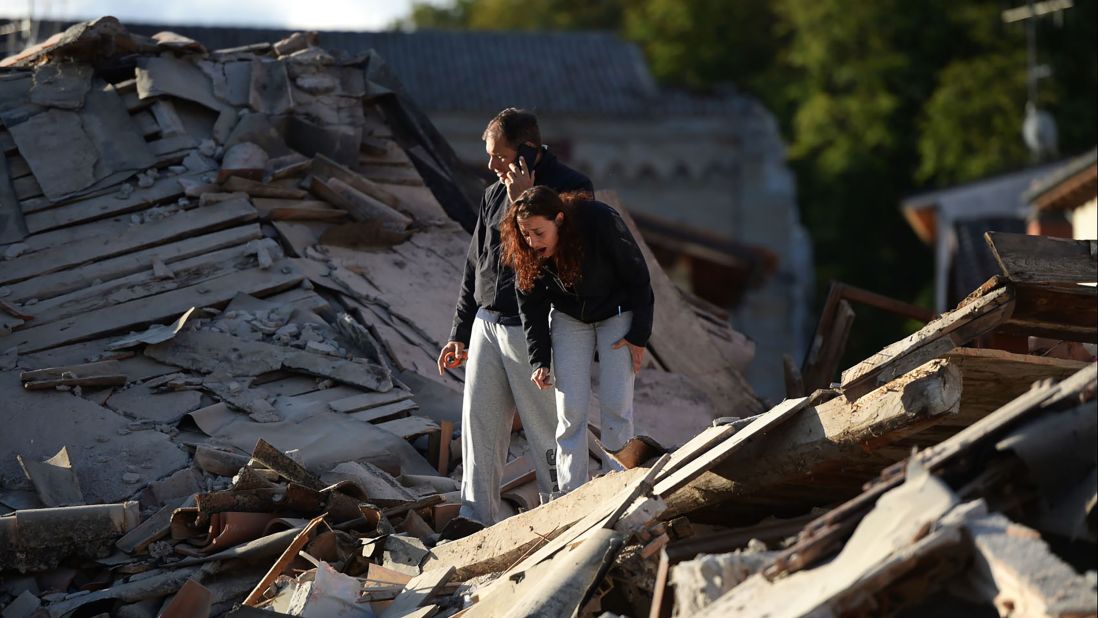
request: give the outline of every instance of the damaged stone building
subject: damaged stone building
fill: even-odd
[[[461,369],[438,376],[434,359],[448,328],[479,188],[383,54],[325,49],[309,33],[223,50],[171,32],[137,35],[110,17],[79,24],[0,62],[0,547],[0,606],[3,616],[612,616],[991,615],[1094,616],[1098,415],[1096,362],[981,349],[982,337],[1001,332],[1094,343],[1098,335],[1096,243],[995,233],[984,238],[1000,272],[921,330],[842,372],[840,387],[798,393],[791,383],[783,401],[767,410],[742,374],[743,340],[711,306],[680,291],[645,246],[657,304],[649,361],[636,380],[637,438],[614,457],[601,449],[596,414],[588,431],[593,471],[624,467],[542,506],[520,426],[513,432],[501,492],[511,517],[468,536],[445,534],[459,507]],[[633,226],[627,196],[601,192]]]

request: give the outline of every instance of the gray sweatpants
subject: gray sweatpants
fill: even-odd
[[[530,380],[532,373],[524,331],[521,326],[505,326],[477,318],[473,326],[466,369],[462,416],[462,446],[463,474],[461,488],[462,505],[460,515],[481,522],[487,526],[495,523],[499,516],[501,479],[510,440],[513,412],[516,408],[522,423],[534,462],[539,491],[546,499],[556,490],[555,467],[555,447],[556,414],[552,390],[541,391]]]
[[[632,313],[628,311],[600,322],[588,324],[552,309],[550,315],[557,416],[556,442],[557,446],[557,467],[560,491],[564,493],[574,490],[589,479],[587,429],[591,390],[591,375],[595,351],[598,350],[599,392],[601,441],[609,451],[620,450],[634,434],[633,405],[634,374],[628,346],[612,350],[613,344],[622,339],[631,327]]]

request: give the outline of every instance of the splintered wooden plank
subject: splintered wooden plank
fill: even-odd
[[[1074,283],[1093,283],[1098,281],[1098,240],[1077,240],[997,232],[986,232],[985,239],[1004,275],[1013,282]]]
[[[453,566],[431,569],[411,579],[406,585],[404,590],[382,614],[380,618],[401,618],[416,611],[440,588],[453,577],[455,570]]]
[[[98,236],[120,235],[128,231],[132,225],[129,215],[120,215],[108,219],[89,222],[68,227],[60,228],[28,236],[22,240],[27,246],[28,253],[68,244]]]
[[[336,178],[325,180],[313,175],[310,179],[310,191],[322,199],[346,211],[357,221],[378,221],[398,226],[401,230],[405,228],[412,222],[409,218],[381,202],[359,191]]]
[[[85,313],[104,307],[188,286],[257,266],[256,250],[260,246],[270,253],[279,249],[273,240],[265,239],[255,246],[239,245],[203,254],[173,263],[168,276],[161,276],[151,266],[143,271],[95,285],[88,285],[72,292],[39,302],[33,306],[36,326],[66,317]]]
[[[275,221],[282,220],[305,220],[339,222],[345,220],[348,215],[346,211],[335,208],[325,202],[317,200],[304,200],[269,198],[253,198],[253,203],[259,212],[262,219]]]
[[[147,206],[174,200],[183,195],[183,189],[179,181],[182,177],[198,181],[198,174],[184,176],[159,178],[152,186],[145,188],[135,188],[131,194],[123,198],[116,193],[107,194],[77,201],[47,210],[28,214],[26,220],[28,231],[36,233],[85,221],[107,218],[119,214],[141,209]]]
[[[399,185],[424,186],[424,182],[417,170],[413,167],[381,166],[377,165],[368,164],[361,165],[362,171],[362,175],[368,180],[385,185]]]
[[[365,194],[393,208],[400,209],[400,200],[388,187],[383,187],[372,181],[321,154],[317,154],[312,160],[309,167],[314,176],[325,178],[337,178],[348,185]]]
[[[786,400],[758,418],[743,429],[717,444],[692,460],[660,478],[655,486],[654,491],[657,495],[666,496],[690,482],[720,463],[748,444],[751,440],[764,435],[785,423],[807,406],[807,397]]]
[[[1027,335],[1083,342],[1098,343],[1098,288],[1091,285],[1052,283],[1019,283],[1015,286],[1016,298],[1014,312],[998,331],[1006,334]]]
[[[244,192],[254,197],[284,199],[305,199],[308,195],[306,191],[289,186],[273,183],[265,183],[236,176],[232,176],[223,183],[223,189],[228,192]]]
[[[1047,379],[1062,380],[1086,366],[1086,362],[1024,354],[1017,354],[995,349],[957,348],[948,354],[947,358],[960,369],[963,379],[959,415],[943,424],[952,428],[966,427],[993,412],[1010,400],[1025,393],[1036,382]]]
[[[667,476],[705,453],[715,445],[732,435],[735,431],[731,425],[719,425],[715,427],[710,427],[697,434],[683,445],[671,453],[671,457],[664,469],[663,475]]]
[[[333,412],[344,413],[352,413],[379,407],[409,399],[413,396],[410,391],[394,389],[385,393],[363,393],[330,402],[329,407]]]
[[[40,301],[81,289],[97,280],[106,282],[146,270],[151,271],[154,259],[169,265],[179,261],[245,243],[263,236],[258,224],[248,224],[197,236],[123,255],[73,267],[66,270],[37,276],[10,285],[11,299],[18,301],[34,298]]]
[[[420,436],[436,432],[440,429],[439,425],[432,420],[422,417],[413,415],[376,424],[376,426],[406,439],[413,439]]]
[[[348,415],[356,420],[372,423],[379,423],[399,418],[408,416],[410,412],[418,409],[418,404],[408,398],[400,401],[351,413]]]
[[[202,208],[155,222],[132,226],[124,234],[99,236],[25,255],[6,263],[0,275],[0,283],[10,283],[49,273],[60,271],[77,265],[123,254],[161,244],[171,240],[192,236],[200,232],[252,220],[256,217],[255,209],[245,200],[234,200],[221,203],[214,207]]]
[[[260,296],[298,284],[303,278],[289,264],[278,262],[268,269],[257,268],[206,281],[199,284],[115,305],[49,324],[20,331],[0,339],[0,344],[6,347],[19,346],[20,352],[31,352],[106,335],[142,328],[150,324],[167,322],[177,318],[191,307],[217,306],[228,302],[240,292]]]
[[[965,344],[977,337],[993,330],[1008,320],[1015,306],[1015,294],[1012,286],[1004,286],[992,290],[957,309],[947,312],[907,338],[891,344],[869,358],[842,373],[842,387],[845,396],[852,400],[935,358],[945,355],[954,348]]]

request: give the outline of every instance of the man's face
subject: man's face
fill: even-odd
[[[509,165],[514,162],[517,156],[517,150],[510,145],[505,139],[488,136],[485,141],[485,149],[489,157],[488,165],[489,169],[502,181],[510,170]]]

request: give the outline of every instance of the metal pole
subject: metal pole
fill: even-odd
[[[1027,38],[1027,89],[1028,101],[1037,106],[1037,80],[1036,67],[1037,63],[1036,52],[1036,14],[1034,4],[1034,0],[1028,0],[1027,3],[1029,10],[1030,17],[1026,20]]]

